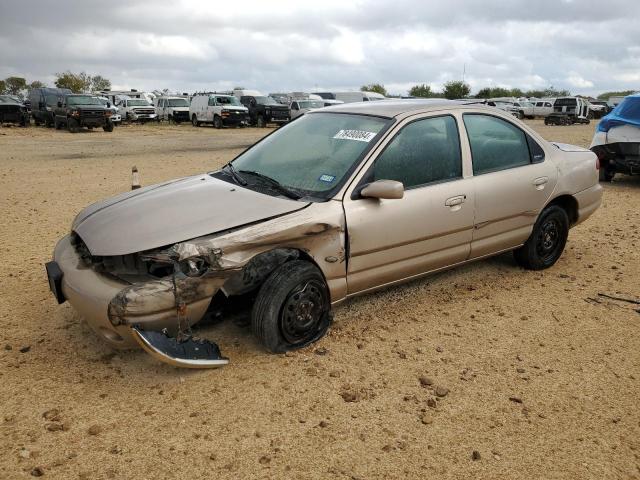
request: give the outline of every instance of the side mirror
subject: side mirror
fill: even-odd
[[[62,103],[63,102],[59,101],[58,100],[57,105],[60,109],[62,107]]]
[[[389,199],[401,199],[404,195],[404,187],[402,183],[394,180],[380,180],[367,184],[360,192],[360,196],[366,198]]]

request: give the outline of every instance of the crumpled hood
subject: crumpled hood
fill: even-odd
[[[92,255],[103,256],[123,255],[165,246],[292,212],[305,207],[306,203],[259,193],[204,174],[180,179],[131,191],[91,205],[80,212],[73,222],[72,228],[85,243]]]

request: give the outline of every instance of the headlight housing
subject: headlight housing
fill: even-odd
[[[180,262],[179,263],[180,270],[186,275],[190,277],[199,277],[203,275],[208,269],[208,265],[204,259],[197,257],[186,259]]]

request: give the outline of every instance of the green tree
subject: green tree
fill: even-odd
[[[513,88],[509,89],[501,87],[485,87],[476,93],[476,98],[488,98],[511,97],[519,97],[523,96],[522,90],[518,88]]]
[[[451,81],[444,84],[443,92],[446,99],[457,99],[464,98],[468,96],[470,92],[470,86],[466,83],[462,81]]]
[[[111,81],[105,78],[100,75],[96,75],[91,78],[91,91],[110,90],[111,88]]]
[[[630,95],[636,92],[637,91],[631,90],[628,90],[624,91],[620,91],[604,92],[596,97],[600,100],[607,100],[611,97],[614,96],[618,96],[622,97]]]
[[[13,95],[18,95],[27,88],[27,84],[25,78],[19,77],[12,77],[14,76],[4,79],[6,93]]]
[[[6,92],[6,82],[4,80],[0,80],[0,94],[5,94]]]
[[[28,86],[29,89],[42,88],[46,87],[46,84],[43,82],[36,80],[34,81],[32,81]]]
[[[541,98],[548,97],[556,97],[571,96],[571,92],[567,90],[560,90],[556,89],[552,86],[550,86],[543,90],[530,90],[525,93],[524,96]]]
[[[359,89],[362,91],[368,91],[378,93],[382,95],[387,96],[388,93],[383,84],[373,83],[368,85],[364,85]]]
[[[61,88],[68,88],[74,93],[82,93],[90,90],[91,86],[91,76],[83,72],[76,74],[68,71],[63,73],[57,73],[55,83],[56,87]]]
[[[411,96],[424,98],[428,98],[433,96],[435,92],[432,92],[431,87],[427,84],[423,84],[419,85],[413,85],[407,93]]]

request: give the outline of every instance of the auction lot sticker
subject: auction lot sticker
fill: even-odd
[[[375,137],[376,133],[372,132],[356,130],[346,130],[342,129],[332,138],[337,139],[352,140],[356,141],[369,142]]]

